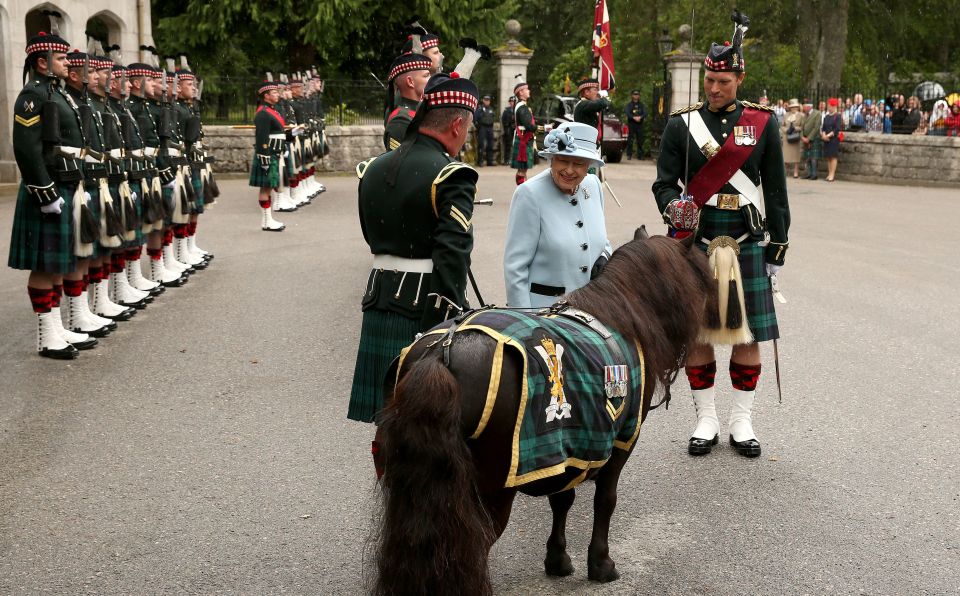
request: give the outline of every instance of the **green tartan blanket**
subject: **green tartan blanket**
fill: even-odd
[[[631,450],[640,430],[640,411],[643,393],[644,363],[640,347],[614,333],[609,342],[587,325],[559,315],[543,315],[503,309],[477,311],[462,323],[456,332],[480,331],[497,341],[485,411],[491,412],[499,384],[503,350],[509,348],[517,350],[525,362],[524,382],[514,435],[512,460],[505,486],[510,487],[561,474],[569,467],[584,470],[571,487],[583,480],[588,470],[602,466],[610,457],[614,448]],[[487,422],[483,419],[473,437],[479,436]],[[619,355],[612,347],[610,342],[615,342]]]

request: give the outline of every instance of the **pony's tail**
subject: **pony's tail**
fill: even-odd
[[[396,595],[491,594],[487,558],[494,539],[492,523],[480,503],[474,481],[474,465],[460,428],[461,402],[459,383],[436,354],[428,353],[411,366],[409,372],[401,378],[394,395],[382,413],[380,431],[385,457],[385,472],[382,483],[384,505],[376,551],[377,575],[373,589],[375,595]]]

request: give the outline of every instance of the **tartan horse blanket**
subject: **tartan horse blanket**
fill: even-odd
[[[514,430],[511,462],[505,486],[512,487],[564,473],[568,467],[584,471],[566,488],[571,488],[584,480],[590,470],[604,465],[614,449],[631,450],[639,433],[645,369],[641,347],[610,330],[604,334],[583,322],[549,311],[535,313],[495,308],[468,314],[455,333],[480,332],[495,340],[497,344],[491,366],[484,414],[472,438],[480,437],[492,411],[499,387],[504,350],[514,349],[524,360],[524,375],[519,409]],[[437,329],[428,334],[444,333],[446,329]]]

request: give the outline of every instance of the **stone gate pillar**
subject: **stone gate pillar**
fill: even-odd
[[[502,45],[492,51],[497,60],[498,83],[497,110],[498,116],[508,105],[508,98],[512,95],[514,86],[517,82],[516,75],[522,75],[523,80],[527,80],[527,66],[534,53],[534,51],[522,45],[517,38],[521,30],[520,22],[510,18],[505,24],[505,29],[509,39]]]
[[[701,70],[704,58],[704,54],[694,50],[690,44],[691,34],[691,27],[685,24],[679,28],[680,47],[664,58],[668,69],[671,83],[670,111],[680,109],[701,100]]]

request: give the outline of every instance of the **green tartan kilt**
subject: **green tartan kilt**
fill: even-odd
[[[59,195],[65,200],[59,215],[42,213],[36,199],[27,192],[25,185],[21,183],[18,192],[14,215],[8,259],[8,266],[15,269],[60,274],[73,272],[76,267],[73,244],[74,240],[72,223],[73,195],[77,184],[56,184]]]
[[[520,161],[518,157],[520,152],[521,143],[515,138],[512,146],[511,167],[515,169],[529,169],[534,167],[535,163],[535,137],[526,143],[527,147],[527,157],[526,161]]]
[[[387,371],[392,361],[400,355],[401,350],[413,342],[416,334],[420,331],[419,320],[414,320],[392,312],[375,309],[367,309],[363,314],[360,339],[347,417],[353,420],[364,422],[372,422],[383,405],[384,399],[383,387]]]
[[[200,173],[201,164],[194,164],[191,168],[191,182],[195,192],[196,197],[193,208],[191,210],[191,214],[202,214],[204,211],[203,184]]]
[[[740,254],[738,259],[742,275],[745,306],[750,330],[758,343],[780,338],[770,280],[766,273],[764,249],[758,242],[748,239],[740,243]],[[704,239],[710,239],[723,235],[738,238],[748,231],[743,214],[739,211],[730,211],[707,207],[701,211],[700,229]],[[705,252],[707,245],[699,241],[696,245]]]
[[[820,159],[822,156],[822,140],[817,135],[815,138],[811,138],[811,141],[808,147],[804,148],[803,153],[803,159]]]
[[[272,156],[269,169],[266,173],[261,166],[259,160],[255,153],[252,163],[249,181],[249,186],[261,188],[278,188],[280,184],[279,169],[279,160],[277,156]]]

